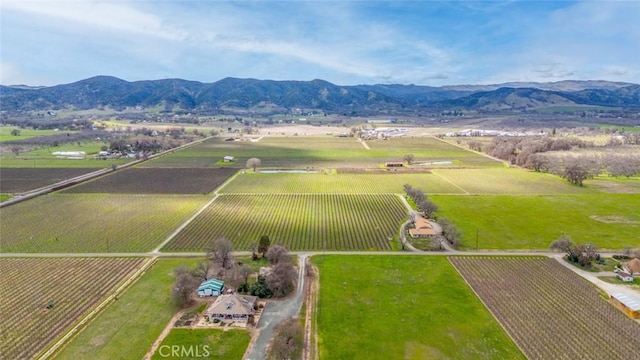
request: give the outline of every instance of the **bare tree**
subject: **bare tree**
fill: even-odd
[[[218,238],[213,241],[210,247],[207,251],[208,257],[215,263],[220,266],[220,273],[222,273],[226,270],[230,269],[233,265],[233,256],[232,258],[233,245],[230,241],[224,238]]]
[[[285,247],[281,245],[274,245],[267,251],[266,256],[272,266],[282,262],[290,262],[289,250]]]
[[[272,345],[269,352],[269,359],[285,360],[294,359],[301,359],[304,341],[304,333],[299,321],[295,319],[290,319],[278,326],[275,330],[275,334]]]
[[[572,256],[573,254],[572,248],[574,247],[574,244],[571,239],[570,236],[566,235],[562,235],[561,237],[551,243],[550,248],[553,250],[557,251],[561,251],[567,253],[567,256]]]
[[[411,165],[413,163],[415,156],[414,158],[414,154],[410,153],[405,155],[404,155],[403,159],[407,162],[408,165]]]
[[[482,143],[481,143],[477,141],[471,141],[467,143],[468,147],[472,150],[480,152],[482,149]]]
[[[194,293],[199,285],[199,283],[188,270],[188,267],[186,272],[182,269],[176,269],[177,274],[172,291],[172,296],[174,303],[180,307],[185,307],[189,306],[193,302],[192,297]]]
[[[584,156],[578,157],[571,156],[563,159],[561,167],[557,171],[558,175],[566,179],[570,182],[577,185],[582,186],[585,179],[592,178],[600,172],[600,169],[596,159]]]
[[[429,200],[425,200],[418,204],[418,209],[426,215],[424,216],[431,218],[434,212],[438,210],[438,206],[436,204]]]
[[[11,151],[17,156],[22,152],[23,148],[19,146],[15,146],[11,148]]]
[[[272,266],[272,272],[267,276],[266,283],[267,287],[275,297],[281,297],[285,296],[295,289],[297,278],[297,272],[293,264],[289,261],[281,261]]]
[[[460,245],[462,234],[460,230],[447,219],[440,217],[437,222],[441,226],[442,230],[442,234],[445,239],[454,247],[458,247]]]
[[[251,158],[247,160],[246,165],[247,168],[252,168],[254,172],[256,171],[257,167],[259,167],[261,164],[261,160],[258,158]]]

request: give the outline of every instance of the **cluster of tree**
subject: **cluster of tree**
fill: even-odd
[[[416,205],[419,211],[423,213],[426,217],[431,218],[434,212],[437,211],[438,207],[435,203],[428,199],[427,195],[423,191],[419,189],[414,188],[409,184],[403,184],[406,195],[412,199]]]
[[[180,266],[173,271],[176,276],[172,292],[173,301],[179,306],[184,307],[191,305],[193,295],[201,282],[213,277],[224,281],[225,287],[230,288],[242,293],[249,293],[264,298],[285,296],[295,289],[298,275],[287,248],[279,245],[269,247],[270,242],[267,236],[262,236],[260,244],[260,252],[269,260],[271,271],[265,276],[259,276],[255,283],[249,285],[249,279],[254,273],[252,268],[233,257],[233,244],[229,240],[222,238],[215,239],[207,250],[207,261],[198,264],[195,268],[191,269],[185,266]],[[258,259],[256,254],[253,259]]]
[[[438,224],[442,227],[442,235],[449,244],[455,248],[459,246],[461,242],[462,232],[452,223],[447,219],[443,217],[439,217],[437,220]]]
[[[552,151],[566,151],[575,148],[580,148],[593,147],[592,143],[586,142],[578,138],[565,137],[561,138],[549,137],[496,137],[484,147],[485,153],[497,158],[504,160],[516,165],[527,167],[528,158],[534,154]]]
[[[600,261],[600,255],[597,251],[596,247],[590,244],[581,244],[573,243],[571,239],[568,235],[564,235],[551,243],[551,249],[553,250],[565,252],[568,260],[572,262],[580,264],[583,267],[588,267],[595,261]]]
[[[292,261],[289,251],[286,247],[280,245],[276,245],[268,249],[266,256],[270,264],[270,272],[265,276],[259,276],[256,282],[248,291],[253,295],[263,297],[283,297],[287,295],[295,289],[298,274]]]
[[[297,319],[289,319],[275,328],[275,334],[269,353],[268,359],[282,360],[297,359],[301,359],[304,342],[304,333],[303,328]]]
[[[584,180],[595,177],[604,170],[611,176],[617,177],[622,176],[630,177],[640,174],[640,154],[608,153],[599,156],[586,154],[561,156],[557,154],[548,154],[552,151],[566,151],[575,148],[590,147],[594,145],[575,138],[556,138],[545,137],[541,138],[496,138],[483,150],[490,155],[509,161],[514,164],[540,172],[549,172],[560,176],[577,185],[582,185]]]

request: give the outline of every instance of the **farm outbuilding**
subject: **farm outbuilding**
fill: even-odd
[[[403,167],[404,165],[404,163],[402,162],[385,162],[385,167]]]
[[[257,296],[252,296],[233,294],[227,294],[218,297],[214,303],[210,305],[206,312],[207,315],[210,321],[218,320],[222,322],[248,322],[251,316],[253,316],[256,308]]]
[[[433,227],[433,225],[427,220],[417,215],[414,221],[415,228],[409,230],[409,234],[414,238],[419,238],[432,237],[437,235],[438,233]]]
[[[223,158],[223,162],[224,162],[228,163],[233,161],[234,159],[234,157],[232,156],[224,156]]]
[[[633,282],[634,280],[633,276],[631,274],[624,272],[617,272],[616,277],[622,281],[625,282]]]
[[[632,319],[640,319],[640,299],[634,297],[623,293],[615,293],[610,295],[610,302]]]
[[[218,296],[221,294],[224,287],[224,282],[215,278],[211,278],[201,283],[197,290],[197,294],[201,297],[210,296]]]

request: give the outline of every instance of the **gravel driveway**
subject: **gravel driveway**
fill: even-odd
[[[258,331],[258,336],[245,357],[248,360],[262,360],[266,359],[266,352],[267,346],[273,335],[275,327],[288,319],[298,315],[303,301],[304,283],[304,271],[306,259],[309,254],[298,254],[298,283],[294,294],[286,299],[269,301],[263,311],[257,327]]]

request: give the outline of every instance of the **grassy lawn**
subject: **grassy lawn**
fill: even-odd
[[[233,330],[225,331],[218,329],[173,329],[163,341],[151,359],[196,359],[200,358],[215,359],[241,359],[247,348],[251,338],[249,332],[242,330]]]
[[[538,194],[542,195],[549,194],[582,194],[595,192],[596,190],[589,187],[581,187],[570,184],[569,182],[556,176],[524,170],[519,168],[487,168],[483,169],[441,169],[433,170],[434,173],[443,177],[452,183],[472,194],[480,194],[531,195]]]
[[[120,297],[108,307],[85,329],[66,346],[56,359],[103,359],[107,360],[118,359],[141,359],[146,353],[177,310],[171,299],[171,289],[174,280],[173,269],[181,265],[195,266],[200,260],[169,259],[161,259]]]
[[[458,274],[445,257],[404,256],[400,257],[368,256],[316,256],[312,260],[320,268],[320,289],[317,313],[320,359],[525,359],[522,354]]]
[[[8,200],[12,198],[13,196],[10,194],[0,194],[0,202]]]
[[[619,249],[637,244],[637,235],[640,231],[640,195],[632,194],[587,194],[581,195],[529,196],[432,196],[431,199],[440,207],[437,216],[446,217],[463,231],[463,248],[470,249],[475,248],[477,230],[480,249],[548,249],[551,243],[563,234],[571,236],[574,242],[593,244],[601,249]]]
[[[247,172],[238,176],[221,191],[225,193],[363,193],[404,193],[403,185],[408,183],[417,188],[428,189],[429,193],[450,194],[463,194],[462,190],[454,186],[438,175],[425,173],[421,174],[392,173],[388,174],[327,174],[323,173],[291,174],[282,173],[268,174]]]
[[[623,285],[629,286],[633,288],[640,289],[640,277],[635,277],[633,281],[634,282],[625,282],[621,280],[614,276],[599,276],[598,278],[603,281],[614,284]]]
[[[584,181],[585,186],[592,187],[606,193],[625,193],[636,194],[640,193],[640,176],[630,177],[629,178],[623,177],[618,178],[601,175],[593,179],[589,179]]]
[[[74,133],[77,131],[67,130],[60,131],[50,130],[36,130],[29,128],[21,128],[17,126],[0,126],[0,142],[10,141],[15,140],[20,140],[27,139],[40,136],[51,135],[56,135],[62,133]],[[17,136],[11,135],[12,130],[19,130],[19,135]]]

